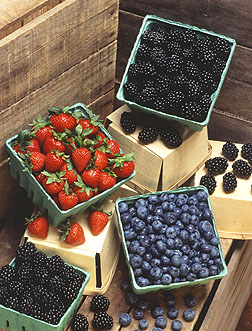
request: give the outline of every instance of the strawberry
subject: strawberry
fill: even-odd
[[[39,174],[35,175],[35,179],[41,184],[42,184],[42,182],[45,177],[45,175],[41,173],[37,173]]]
[[[31,152],[30,155],[30,159],[32,164],[32,168],[30,169],[34,172],[40,172],[44,169],[45,161],[45,155],[39,152]]]
[[[81,173],[86,167],[90,161],[91,159],[91,155],[88,149],[84,147],[82,148],[76,148],[72,153],[72,160],[78,172]]]
[[[50,152],[46,154],[45,159],[45,170],[49,171],[50,172],[55,172],[60,170],[64,163],[66,159],[66,155],[62,152],[53,150],[53,151]]]
[[[100,175],[101,173],[99,169],[89,169],[91,170],[87,170],[83,171],[82,175],[81,176],[82,179],[85,184],[93,188],[96,188],[98,186]]]
[[[83,229],[79,223],[73,222],[72,221],[68,219],[66,222],[60,224],[59,231],[61,234],[60,239],[68,244],[73,245],[79,245],[84,243],[85,241],[85,237]]]
[[[104,132],[98,131],[95,137],[95,138],[97,141],[96,148],[98,148],[104,143],[104,139],[107,137],[102,133]]]
[[[48,110],[51,115],[50,118],[51,124],[53,128],[56,132],[61,132],[61,133],[65,132],[66,129],[70,130],[70,131],[74,129],[76,125],[76,121],[74,117],[69,113],[68,107],[66,107],[63,109],[56,107],[55,106],[52,110]]]
[[[46,171],[44,171],[41,173],[45,175],[45,177],[42,182],[42,185],[46,192],[51,196],[56,195],[63,189],[65,183],[63,179],[61,178],[64,176],[64,172],[60,173],[50,173]]]
[[[110,159],[110,164],[113,164],[113,170],[116,175],[121,178],[126,178],[131,175],[135,168],[135,165],[133,161],[133,153],[129,154],[126,154],[115,158],[111,160]]]
[[[28,224],[28,228],[27,226],[29,232],[32,236],[37,237],[41,239],[45,239],[47,237],[48,233],[49,226],[48,219],[44,216],[41,215],[40,212],[35,216],[34,216],[31,218],[30,219],[26,218],[26,224]]]
[[[108,161],[107,157],[105,153],[99,150],[96,150],[95,153],[95,159],[94,163],[96,167],[100,170],[101,170],[107,167],[108,163]]]
[[[111,152],[106,152],[106,154],[107,158],[111,158],[115,157],[116,154],[120,153],[120,149],[119,145],[115,140],[111,139],[107,141],[107,149]]]
[[[31,129],[32,133],[34,133],[37,140],[40,146],[41,148],[46,138],[53,135],[53,133],[51,128],[49,125],[49,121],[43,121],[41,117],[42,116],[39,116],[37,121],[34,120],[31,124],[28,124],[33,128]]]
[[[33,133],[29,132],[21,131],[18,135],[18,136],[14,144],[13,149],[18,153],[25,154],[29,151],[32,152],[37,151],[35,152],[40,152],[40,147],[38,141],[34,138],[35,136]]]
[[[92,130],[90,131],[92,132],[88,134],[88,137],[92,137],[93,136],[99,131],[99,127],[97,126],[92,125],[89,120],[85,119],[79,119],[78,124],[80,124],[82,126],[83,130],[86,129]]]
[[[102,211],[96,210],[97,211],[92,211],[89,215],[89,216],[88,220],[90,229],[93,235],[97,235],[100,234],[107,224],[108,222],[108,216],[112,215],[111,214],[111,213],[109,214]]]
[[[79,202],[84,202],[88,200],[93,197],[94,193],[94,192],[91,187],[87,186],[82,180],[80,176],[78,174],[78,178],[76,182],[75,181],[74,192],[77,196],[79,200]]]
[[[60,170],[60,172],[65,172],[64,178],[65,178],[70,186],[74,184],[75,181],[77,181],[77,174],[74,168],[73,169],[73,164],[69,161],[64,163]]]
[[[65,152],[66,150],[66,148],[62,141],[55,136],[50,136],[46,138],[43,145],[43,152],[45,155],[54,150],[59,150],[57,151]]]
[[[98,184],[98,188],[100,191],[104,191],[112,187],[116,184],[116,178],[105,172],[101,172]]]
[[[73,208],[79,201],[77,195],[74,193],[72,191],[69,187],[68,183],[66,182],[63,189],[58,193],[58,197],[60,205],[62,210],[67,210]]]
[[[75,148],[76,148],[75,144],[74,139],[73,137],[69,137],[68,139],[67,137],[66,146],[66,152],[67,154],[71,154],[71,153],[74,149]]]

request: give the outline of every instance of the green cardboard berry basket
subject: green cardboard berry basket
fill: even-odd
[[[82,297],[84,289],[90,278],[90,273],[82,269],[72,266],[77,272],[86,276],[81,288],[76,298],[72,303],[57,325],[50,324],[41,320],[39,320],[25,314],[20,313],[12,309],[6,307],[0,304],[0,328],[4,329],[19,331],[63,331],[67,325],[71,317],[77,309]],[[13,259],[10,264],[11,266],[15,267],[15,259]]]
[[[170,290],[185,286],[202,285],[210,281],[223,278],[227,273],[227,267],[223,256],[222,249],[220,243],[218,246],[222,263],[221,272],[217,275],[204,278],[197,279],[193,281],[188,281],[176,283],[172,283],[169,285],[152,285],[141,287],[137,284],[134,274],[133,269],[130,263],[129,254],[126,244],[123,227],[120,216],[119,208],[118,206],[120,202],[127,202],[125,203],[130,204],[141,198],[145,198],[154,193],[148,193],[140,195],[123,198],[117,198],[115,206],[118,221],[120,236],[121,234],[122,245],[125,257],[126,263],[127,264],[131,281],[131,285],[134,292],[139,295],[160,290]],[[190,196],[196,193],[200,190],[204,190],[208,194],[207,189],[203,186],[198,186],[196,187],[183,187],[173,190],[155,192],[154,194],[160,195],[163,193],[173,193],[177,194],[184,193]],[[212,222],[213,228],[216,236],[219,237],[216,227],[215,222],[213,216]],[[208,195],[208,203],[209,209],[213,212],[210,200]]]
[[[143,21],[135,42],[126,66],[117,95],[117,99],[122,102],[126,104],[131,108],[137,110],[145,112],[150,113],[164,119],[172,121],[176,121],[194,131],[201,131],[209,122],[211,113],[220,91],[222,86],[230,64],[236,45],[236,41],[233,39],[217,33],[193,26],[186,24],[181,23],[162,18],[152,15],[146,15]],[[179,29],[189,28],[195,31],[198,36],[202,34],[219,37],[228,41],[230,45],[230,53],[228,58],[226,62],[226,65],[222,73],[220,81],[216,91],[210,96],[212,101],[208,111],[206,119],[202,122],[199,122],[182,118],[175,115],[168,114],[143,106],[131,101],[126,99],[124,96],[123,85],[127,82],[129,66],[133,63],[135,63],[135,59],[138,48],[141,42],[141,37],[145,30],[149,29],[154,24],[162,26],[171,25]]]
[[[53,226],[57,226],[63,221],[67,218],[74,215],[79,214],[86,210],[90,206],[99,202],[105,199],[111,195],[122,185],[131,179],[135,174],[136,170],[128,177],[119,181],[111,188],[102,192],[88,200],[88,201],[77,204],[76,206],[68,210],[64,211],[59,208],[50,196],[38,182],[32,173],[25,171],[25,166],[20,160],[19,156],[12,147],[14,142],[17,138],[17,134],[6,141],[6,148],[10,158],[9,164],[12,177],[18,181],[20,186],[25,189],[28,193],[28,195],[32,200],[35,206],[37,206],[44,215],[48,217],[49,223]],[[87,117],[86,113],[88,109],[83,103],[77,103],[70,107],[73,112],[81,110],[84,117]],[[105,128],[101,126],[101,131],[110,139],[114,139]]]

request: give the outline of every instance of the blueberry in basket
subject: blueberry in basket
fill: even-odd
[[[221,256],[219,239],[216,233],[213,222],[213,215],[208,202],[208,196],[207,191],[200,188],[196,190],[186,190],[184,193],[179,190],[148,195],[144,197],[140,196],[132,200],[124,201],[118,203],[118,210],[125,211],[119,215],[122,220],[129,214],[129,210],[135,209],[136,216],[131,218],[131,221],[125,225],[122,221],[121,223],[124,237],[128,243],[126,245],[129,256],[129,263],[134,275],[134,279],[138,287],[147,287],[153,285],[167,286],[184,282],[192,282],[196,280],[206,279],[210,276],[216,276],[220,274],[224,267]],[[171,292],[165,299],[166,305],[170,308],[174,307],[176,300]],[[157,307],[153,313],[156,317],[158,316]],[[128,209],[124,207],[126,201],[128,205]]]

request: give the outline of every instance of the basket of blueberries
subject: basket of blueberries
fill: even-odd
[[[124,198],[116,199],[116,209],[124,254],[129,271],[133,291],[138,294],[143,294],[162,289],[169,290],[184,286],[204,284],[210,281],[224,277],[227,273],[227,268],[223,256],[219,238],[215,224],[213,213],[207,189],[203,186],[183,187],[175,190],[150,193]]]

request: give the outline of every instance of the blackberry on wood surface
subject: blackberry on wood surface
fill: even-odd
[[[214,191],[217,185],[216,179],[215,179],[213,175],[205,174],[207,175],[202,176],[200,180],[200,185],[202,185],[206,187],[208,191],[209,195],[213,194]]]
[[[134,114],[131,112],[124,111],[121,115],[120,122],[122,128],[125,132],[129,134],[133,133],[136,129],[136,120]]]
[[[226,193],[229,193],[234,191],[237,186],[237,181],[236,177],[233,173],[229,172],[223,176],[223,188]]]
[[[105,329],[107,330],[112,329],[113,325],[113,319],[111,315],[109,315],[105,312],[95,312],[94,315],[94,319],[93,317],[92,323],[93,327],[99,329]]]
[[[180,135],[176,129],[171,127],[169,128],[165,128],[161,129],[160,134],[161,141],[168,147],[170,148],[174,148],[179,147],[182,143],[183,140],[182,139]]]
[[[154,142],[157,139],[158,135],[158,131],[157,127],[151,124],[146,124],[141,131],[140,131],[138,135],[138,139],[143,143],[146,144]]]
[[[102,295],[96,295],[92,298],[91,303],[91,310],[95,312],[99,312],[100,311],[104,312],[105,311],[109,308],[110,302],[108,298]]]
[[[72,325],[72,330],[75,331],[88,331],[89,324],[87,318],[87,317],[82,314],[79,313],[78,315],[77,313],[73,320]]]
[[[205,166],[208,171],[208,173],[212,175],[216,175],[224,173],[228,166],[227,160],[225,158],[221,157],[213,157],[215,158],[211,158],[205,162]]]
[[[229,141],[225,143],[222,148],[222,152],[223,154],[228,160],[233,161],[237,158],[239,150],[236,146],[235,144],[230,141]]]
[[[247,144],[243,144],[241,148],[241,156],[246,159],[248,159],[252,154],[252,144],[250,143],[245,143]]]
[[[234,172],[238,177],[245,178],[249,178],[251,176],[252,170],[252,166],[251,168],[247,161],[240,159],[236,161],[235,161],[232,166]]]

